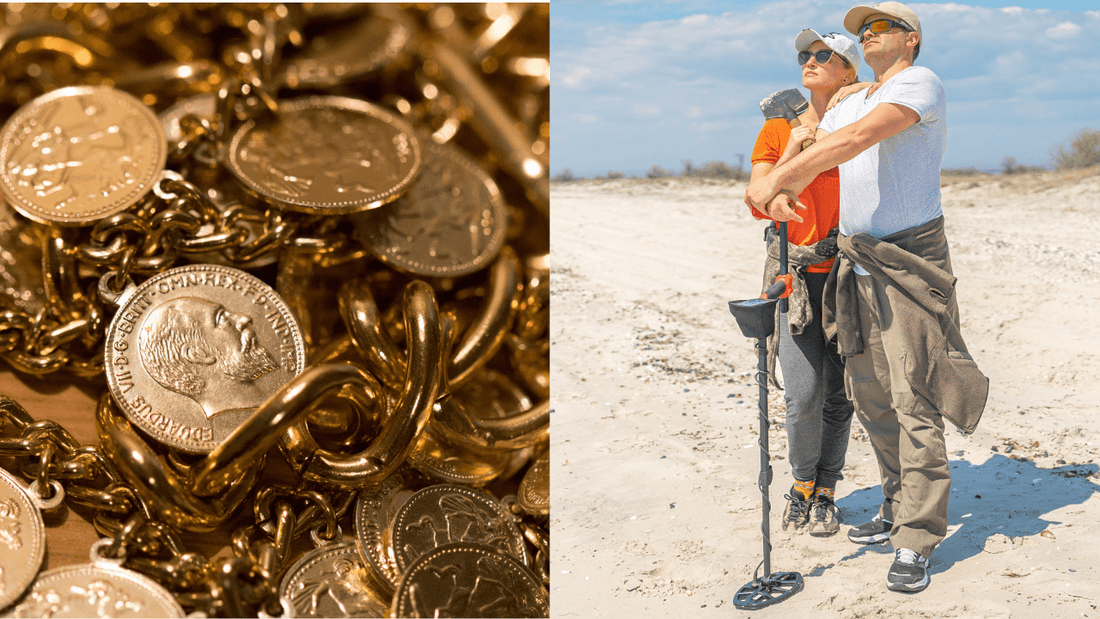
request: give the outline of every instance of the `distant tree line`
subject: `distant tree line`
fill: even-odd
[[[682,161],[683,167],[679,173],[654,164],[646,173],[645,178],[651,179],[674,178],[705,178],[718,179],[745,180],[749,179],[749,173],[745,171],[739,166],[734,166],[722,161],[710,161],[700,166],[694,165],[690,160]],[[555,182],[569,182],[584,179],[575,175],[569,168],[565,168],[550,179]],[[609,171],[604,175],[593,176],[593,180],[611,180],[627,178],[639,178],[635,176],[628,176],[621,172],[615,171]]]
[[[1085,128],[1073,136],[1068,145],[1059,146],[1051,152],[1053,170],[1062,171],[1100,166],[1100,130]],[[725,179],[741,181],[748,180],[750,174],[739,165],[735,167],[723,161],[711,161],[697,167],[689,160],[685,160],[681,172],[677,172],[655,165],[646,172],[645,177],[651,179],[674,178],[700,178]],[[1046,168],[1020,164],[1015,157],[1008,156],[1001,163],[1003,175],[1009,175],[1045,171]],[[561,172],[550,179],[555,182],[568,182],[585,179],[576,176],[569,168],[564,168]],[[609,171],[605,175],[592,177],[598,180],[610,180],[628,178],[623,172]],[[977,174],[983,173],[975,168],[944,170],[944,172],[956,175]]]

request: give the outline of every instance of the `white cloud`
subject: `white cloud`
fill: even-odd
[[[1045,32],[1048,37],[1060,39],[1074,37],[1078,35],[1082,31],[1082,27],[1080,25],[1070,22],[1063,22],[1053,27],[1048,28]]]
[[[562,84],[568,87],[579,87],[585,79],[592,74],[592,70],[586,66],[577,66],[572,68],[568,74],[561,80]]]

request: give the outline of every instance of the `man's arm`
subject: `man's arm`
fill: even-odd
[[[746,192],[745,203],[763,212],[765,207],[782,189],[797,195],[820,173],[850,160],[866,149],[902,131],[920,120],[919,114],[907,106],[890,103],[884,103],[877,106],[863,118],[830,134],[819,129],[819,139],[813,147],[804,151],[788,162],[777,166],[763,178],[752,180]],[[776,221],[786,221],[782,217],[795,214],[786,204],[778,204],[768,211]]]

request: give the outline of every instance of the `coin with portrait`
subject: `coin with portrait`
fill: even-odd
[[[383,208],[364,213],[354,218],[359,236],[365,247],[385,263],[399,270],[426,277],[458,277],[484,268],[496,257],[504,243],[507,226],[507,210],[498,186],[482,169],[451,145],[440,145],[429,141],[425,149],[424,171],[404,196]]]
[[[174,268],[157,275],[124,295],[107,333],[105,364],[110,392],[129,420],[154,440],[182,452],[198,454],[212,452],[259,405],[305,367],[305,344],[299,326],[284,301],[267,284],[243,271],[222,266],[203,264]]]
[[[148,193],[164,169],[167,153],[167,144],[157,117],[150,108],[128,93],[108,86],[65,87],[47,93],[22,106],[0,130],[0,190],[12,206],[25,216],[36,221],[64,225],[91,225],[103,218],[127,209]]]
[[[314,214],[332,215],[353,213],[381,206],[404,194],[421,169],[421,147],[409,123],[379,106],[362,100],[336,96],[313,96],[280,102],[276,118],[263,122],[252,120],[244,123],[234,134],[228,153],[228,167],[250,194],[280,208]]]

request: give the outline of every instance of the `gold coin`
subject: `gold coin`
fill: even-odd
[[[0,130],[0,190],[15,209],[35,221],[65,225],[89,225],[129,207],[146,195],[163,171],[167,154],[167,144],[160,124],[153,111],[133,96],[114,88],[101,86],[83,86],[58,89],[32,100],[17,111]]]
[[[172,268],[146,281],[125,295],[107,331],[105,360],[109,391],[130,422],[158,442],[185,453],[199,454],[212,452],[272,394],[305,368],[305,343],[296,320],[278,294],[258,278],[230,267],[203,264]]]
[[[492,453],[477,451],[450,444],[446,441],[437,421],[432,420],[419,438],[408,458],[409,463],[420,471],[444,482],[481,487],[496,479],[509,477],[525,465],[532,454],[531,449],[503,450]],[[488,420],[505,418],[531,408],[531,401],[518,386],[501,373],[488,369],[480,371],[449,398],[437,402],[438,407],[458,407],[465,410],[465,415],[476,420]]]
[[[423,172],[405,195],[390,205],[355,218],[358,232],[364,245],[383,262],[399,270],[426,277],[457,277],[478,271],[493,262],[503,245],[507,227],[507,211],[499,188],[483,170],[452,146],[427,143]]]
[[[277,117],[269,122],[248,121],[237,130],[230,145],[228,166],[249,193],[277,207],[314,214],[332,215],[353,213],[379,207],[399,197],[415,179],[421,168],[420,144],[408,123],[378,106],[361,100],[335,96],[314,96],[280,102]]]
[[[391,612],[394,617],[546,617],[549,613],[549,597],[532,572],[515,558],[483,544],[464,542],[443,545],[428,552],[416,560],[403,575],[392,603]]]
[[[525,564],[528,560],[523,537],[509,512],[487,493],[457,485],[444,484],[427,487],[415,493],[399,510],[392,525],[390,548],[400,572],[404,573],[417,558],[438,546],[453,542],[478,542],[509,554]]]
[[[3,551],[0,555],[0,609],[15,601],[34,581],[43,562],[46,541],[44,525],[40,512],[17,479],[5,470],[0,468],[0,547]]]
[[[44,571],[35,581],[32,587],[17,605],[7,610],[4,617],[107,617],[164,618],[185,616],[183,609],[171,594],[150,578],[128,569],[92,564],[80,566],[67,566]]]
[[[505,470],[510,460],[507,453],[481,454],[465,448],[448,444],[438,439],[430,432],[422,432],[408,457],[408,463],[421,472],[434,478],[448,483],[463,484],[475,487],[484,486],[501,475]],[[441,404],[447,406],[460,406],[454,402]]]
[[[389,598],[374,589],[366,578],[365,567],[354,543],[349,541],[325,545],[306,553],[287,570],[280,585],[279,596],[289,617],[360,617],[379,618],[387,616]]]
[[[385,541],[386,531],[398,511],[413,494],[428,482],[417,473],[403,466],[399,471],[389,477],[381,483],[361,491],[356,504],[355,519],[356,540],[359,553],[375,581],[384,586],[388,592],[392,592],[400,578],[400,573]]]

